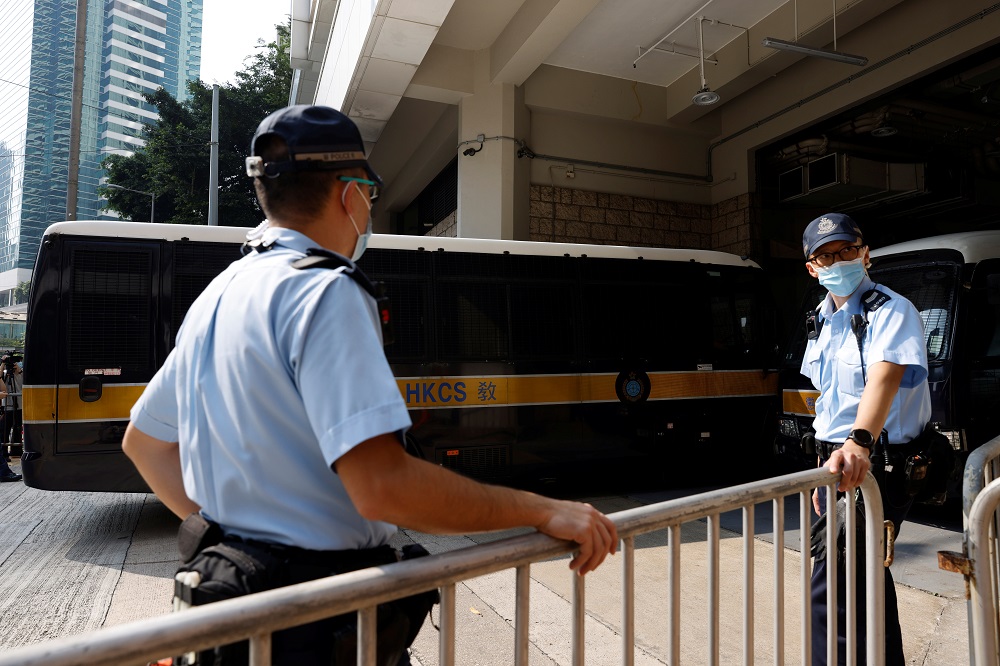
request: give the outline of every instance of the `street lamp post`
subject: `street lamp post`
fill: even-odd
[[[118,185],[114,184],[107,184],[105,187],[112,190],[121,190],[146,195],[151,197],[151,209],[149,222],[153,224],[155,217],[155,193],[136,190]]]

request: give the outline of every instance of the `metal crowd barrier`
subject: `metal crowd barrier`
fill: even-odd
[[[512,568],[516,569],[516,604],[513,648],[516,666],[528,665],[530,613],[530,564],[571,552],[574,545],[535,533],[283,588],[106,629],[11,650],[0,655],[0,666],[62,666],[92,664],[131,666],[249,638],[252,666],[269,666],[272,632],[350,612],[358,612],[358,666],[375,664],[375,605],[438,587],[441,591],[438,664],[455,665],[456,584],[468,579]],[[754,663],[754,505],[770,501],[773,507],[774,615],[774,663],[784,664],[785,589],[784,498],[799,494],[802,557],[799,588],[803,604],[800,619],[801,663],[811,663],[811,562],[808,553],[812,489],[822,485],[828,486],[827,552],[836,552],[835,487],[841,477],[820,468],[610,514],[622,541],[622,665],[635,664],[635,537],[663,529],[667,535],[667,663],[680,664],[681,632],[681,524],[703,519],[707,520],[708,626],[707,664],[720,663],[720,515],[726,511],[743,510],[743,663]],[[866,533],[867,665],[884,666],[884,608],[883,529],[883,511],[876,482],[870,474],[861,487],[868,519]],[[585,577],[573,576],[571,644],[573,666],[584,665]],[[847,554],[848,624],[857,616],[855,541],[853,495],[849,493],[846,527]],[[830,663],[836,663],[836,613],[831,613],[827,644]],[[835,608],[836,557],[829,558],[828,605]],[[847,663],[855,661],[856,632],[848,628]]]
[[[1000,627],[994,602],[998,597],[998,585],[1000,566],[998,539],[1000,532],[1000,515],[996,511],[1000,495],[1000,436],[973,450],[967,459],[963,477],[963,554],[942,553],[938,556],[942,567],[965,574],[969,624],[969,651],[971,664],[1000,665],[997,647],[1000,642]]]

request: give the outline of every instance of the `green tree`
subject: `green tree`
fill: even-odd
[[[23,281],[18,283],[18,284],[14,290],[14,299],[16,304],[25,303],[28,299],[30,288],[30,281]]]
[[[111,155],[103,161],[109,183],[141,192],[155,193],[155,221],[166,223],[207,224],[211,124],[212,88],[199,80],[188,83],[189,98],[181,103],[162,88],[144,97],[159,111],[159,119],[144,128],[145,147],[131,156]],[[288,103],[291,80],[288,25],[278,25],[276,41],[266,44],[259,40],[258,52],[244,59],[245,68],[235,74],[236,84],[220,84],[219,107],[219,225],[255,227],[264,217],[255,198],[252,181],[245,173],[245,159],[249,153],[249,145],[258,124],[264,117]],[[149,195],[103,187],[100,191],[107,199],[106,209],[133,220],[149,220],[151,200]]]

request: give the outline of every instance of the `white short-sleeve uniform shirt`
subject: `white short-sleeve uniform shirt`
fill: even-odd
[[[295,269],[290,264],[317,244],[298,232],[271,227],[262,238],[273,247],[235,262],[211,283],[191,307],[179,331],[176,346],[131,411],[132,425],[154,438],[179,442],[184,487],[189,497],[201,506],[203,514],[238,536],[318,550],[370,548],[386,543],[396,527],[359,516],[331,464],[358,444],[377,435],[405,431],[412,423],[382,349],[380,324],[374,299],[340,269]]]

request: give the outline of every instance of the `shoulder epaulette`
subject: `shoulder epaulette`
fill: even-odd
[[[876,289],[872,289],[863,293],[861,297],[861,302],[862,306],[866,312],[873,312],[875,311],[891,299],[892,297]]]
[[[308,248],[306,256],[295,260],[291,264],[292,268],[300,269],[321,268],[330,269],[345,268],[344,273],[354,280],[368,293],[374,298],[378,298],[377,288],[362,271],[345,257],[334,252],[319,248]]]

